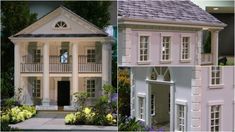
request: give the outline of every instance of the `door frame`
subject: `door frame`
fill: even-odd
[[[168,85],[170,88],[170,131],[174,131],[175,127],[175,121],[174,123],[175,115],[175,107],[174,109],[175,103],[175,82],[173,81],[168,81],[156,80],[146,79],[146,81],[148,84],[148,92],[149,90],[148,95],[149,93],[148,98],[149,107],[150,105],[151,107],[150,103],[151,105],[150,99],[151,101],[151,84],[155,84]],[[152,114],[148,115],[149,124],[147,124],[151,127],[152,124],[151,115]],[[149,113],[151,113],[151,108],[149,108]]]

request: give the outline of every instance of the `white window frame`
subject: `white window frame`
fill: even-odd
[[[209,69],[209,88],[223,88],[224,84],[223,83],[223,67],[218,66],[211,66]],[[220,69],[220,74],[219,75],[221,76],[217,77],[218,76],[212,77],[212,73],[213,71],[212,68],[214,67],[215,68],[219,67]],[[212,84],[212,80],[214,77],[215,79],[218,78],[220,79],[220,83],[218,84]]]
[[[155,102],[156,99],[154,94],[151,94],[151,99],[150,97],[151,101],[151,116],[155,116],[156,106],[156,100]],[[153,98],[152,99],[152,97],[153,97]]]
[[[41,85],[41,80],[37,78],[34,80],[33,81],[33,97],[36,98],[41,98],[42,94]],[[39,87],[37,87],[37,86],[39,82]],[[39,97],[38,94],[38,89],[39,91]],[[35,97],[34,95],[35,92]],[[36,87],[35,88],[35,86],[36,86]]]
[[[179,127],[178,122],[178,114],[179,106],[183,106],[184,110],[183,112],[184,116],[184,125],[183,123],[184,130],[183,131],[187,131],[187,113],[188,115],[187,110],[187,101],[185,100],[176,99],[175,103],[176,101],[176,113],[175,120],[176,124],[175,122],[175,127],[176,131],[180,131],[182,130],[179,130],[178,125]]]
[[[190,56],[191,48],[191,37],[188,35],[181,35],[181,44],[180,57],[180,61],[183,62],[190,62],[191,60],[191,54]],[[184,52],[184,48],[185,50],[184,44],[185,44],[183,40],[185,39],[183,38],[188,38],[188,47],[187,45],[188,49],[187,48],[188,51],[187,56],[188,54],[188,58],[184,58],[182,57],[186,55]]]
[[[88,94],[88,92],[90,95],[90,96],[86,95],[89,97],[87,98],[96,98],[96,79],[94,78],[86,78],[85,81],[85,86],[87,94]],[[90,88],[89,87],[90,91],[89,93],[88,91],[88,81],[94,81],[94,88]],[[92,89],[95,89],[94,93],[93,91],[92,93]],[[93,93],[94,95],[95,96],[91,96]]]
[[[211,131],[211,107],[214,106],[218,106],[219,104],[220,108],[220,110],[219,117],[220,115],[219,120],[219,131],[223,131],[223,109],[224,101],[222,100],[216,100],[212,101],[208,101],[208,131]]]
[[[42,48],[41,47],[38,47],[33,49],[34,50],[33,57],[33,63],[41,63],[42,61],[42,57],[41,59],[42,53]],[[40,51],[39,60],[39,62],[36,62],[35,60],[38,55],[37,56],[38,51]]]
[[[166,34],[161,34],[161,41],[160,56],[160,62],[163,63],[170,63],[171,61],[171,50],[172,40],[172,36],[167,34],[165,35]],[[165,58],[163,61],[163,46],[164,42],[163,41],[165,37],[169,37],[169,49],[168,47],[169,51],[168,56],[169,56],[167,60]],[[164,55],[166,55],[165,53]]]
[[[146,120],[146,95],[142,93],[138,93],[137,100],[138,98],[137,103],[138,101],[137,105],[138,103],[137,109],[138,107],[137,114],[137,120],[139,120],[145,122]],[[143,113],[141,113],[140,112],[141,107],[140,106],[140,99],[143,99],[143,111],[142,109]],[[142,118],[141,119],[141,114],[142,114]]]
[[[149,33],[139,33],[138,36],[138,57],[137,55],[138,59],[138,62],[136,63],[141,64],[150,64],[150,55],[151,51],[150,53],[151,45],[151,34]],[[144,36],[148,37],[148,41],[147,54],[147,60],[140,60],[140,55],[141,57],[140,50],[141,50],[140,47],[140,42],[141,44],[140,39],[143,35]]]
[[[86,63],[96,63],[96,48],[94,47],[86,47],[86,53],[85,53],[87,58],[86,59]],[[88,50],[94,50],[95,52],[94,62],[88,62]]]

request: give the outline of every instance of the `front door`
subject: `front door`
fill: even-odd
[[[58,81],[58,93],[57,98],[58,106],[66,106],[70,105],[70,82],[68,81]]]

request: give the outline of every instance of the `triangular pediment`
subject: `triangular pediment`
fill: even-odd
[[[16,34],[16,35],[23,34],[106,34],[105,32],[101,30],[97,27],[84,19],[63,6],[58,7],[58,8],[41,18],[37,21],[24,29]],[[66,27],[59,28],[55,26],[59,21],[65,22],[66,23]]]

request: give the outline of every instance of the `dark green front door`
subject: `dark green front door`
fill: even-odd
[[[70,105],[70,82],[68,81],[58,81],[58,94],[57,98],[58,106],[66,106]]]

